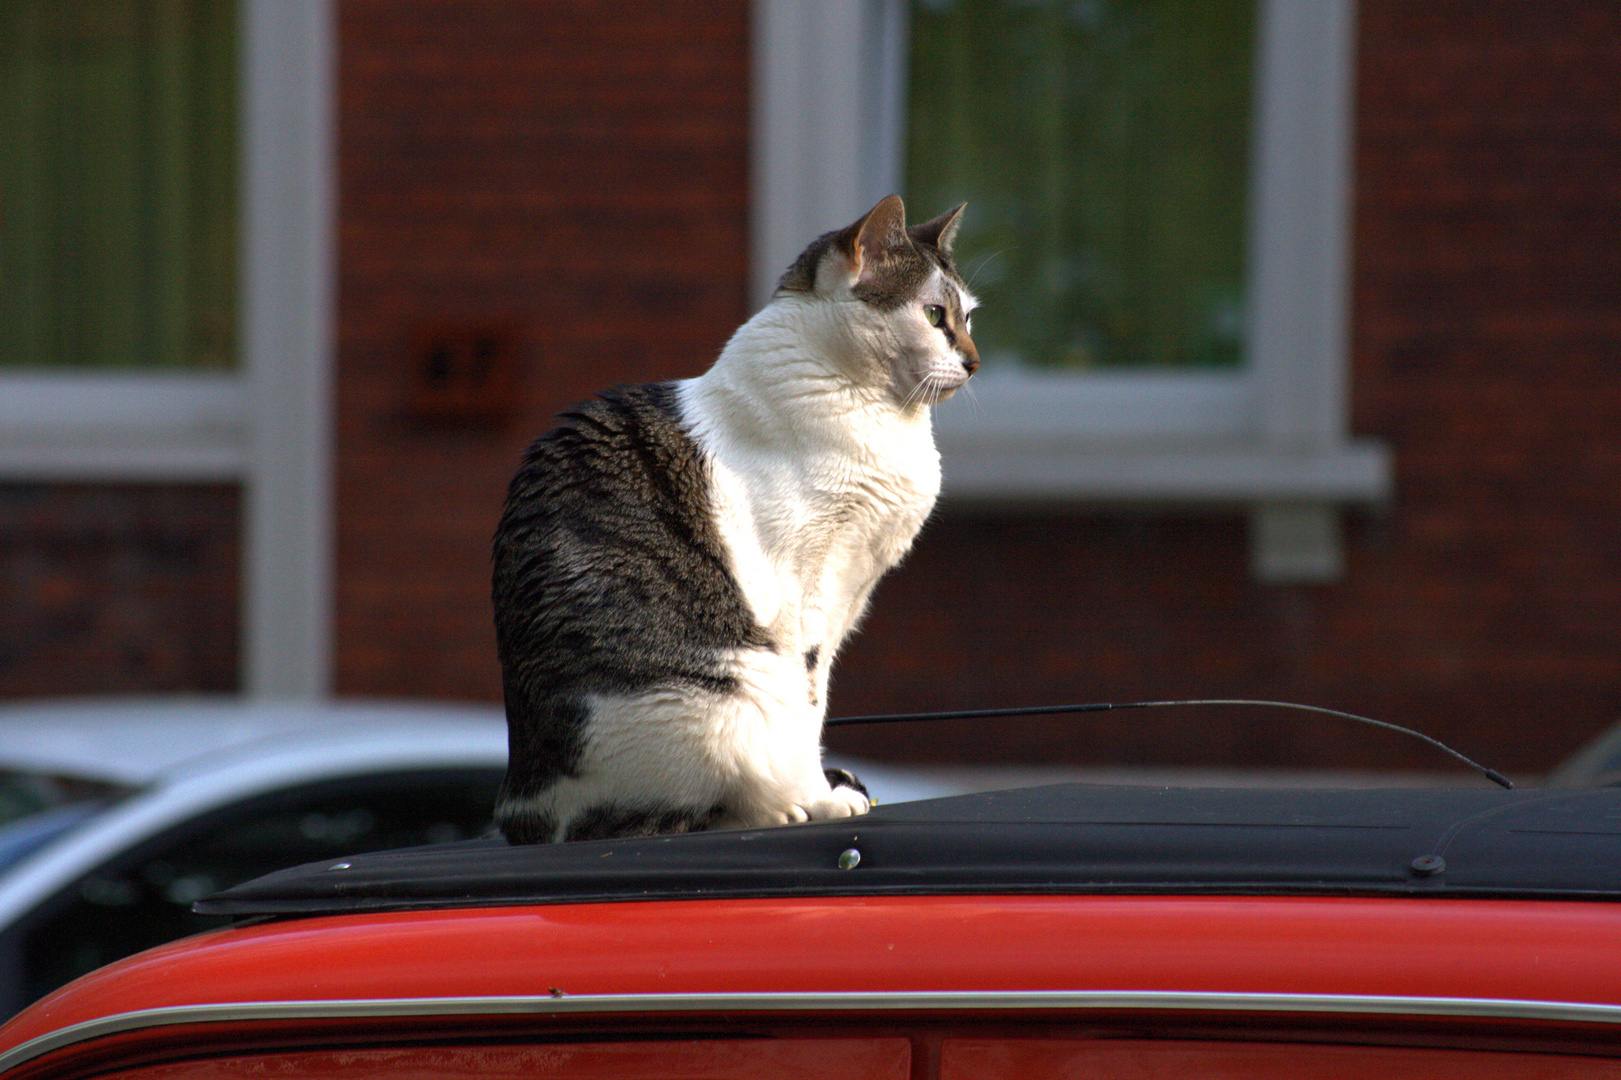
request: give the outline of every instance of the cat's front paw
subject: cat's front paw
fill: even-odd
[[[830,767],[824,769],[824,775],[830,788],[836,790],[842,787],[853,789],[870,800],[870,794],[863,783],[853,773],[841,768]]]
[[[846,818],[867,813],[871,804],[865,789],[853,775],[841,769],[829,769],[824,772],[825,788],[806,790],[802,789],[798,792],[777,790],[770,792],[768,798],[740,806],[736,812],[717,819],[711,828],[753,828],[799,824],[815,821]]]
[[[834,786],[826,798],[818,799],[803,808],[808,820],[826,820],[866,814],[870,809],[870,799],[863,789],[847,785]]]

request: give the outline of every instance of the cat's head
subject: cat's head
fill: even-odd
[[[861,384],[888,391],[903,409],[941,402],[968,381],[980,362],[970,334],[969,317],[976,303],[956,269],[950,251],[963,206],[908,229],[901,197],[891,194],[850,226],[823,235],[811,244],[780,279],[776,298],[820,307],[825,318],[811,320],[843,372]]]

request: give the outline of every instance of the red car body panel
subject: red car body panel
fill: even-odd
[[[1336,898],[1034,897],[927,897],[684,901],[411,912],[319,918],[224,931],[164,946],[110,967],[46,999],[34,1014],[35,1026],[141,1008],[211,1002],[548,995],[753,994],[1076,991],[1376,995],[1581,1001],[1621,1005],[1621,919],[1610,904]]]
[[[936,1013],[950,1022],[933,1036],[972,1058],[969,1013],[1042,1020],[1058,1013],[1133,1014],[1249,1014],[1251,1025],[1298,1026],[1301,1017],[1357,1016],[1359,1026],[1411,1015],[1482,1030],[1598,1028],[1621,1035],[1621,921],[1608,903],[1307,897],[918,896],[908,897],[632,902],[332,916],[226,930],[151,950],[68,985],[0,1030],[0,1053],[71,1029],[107,1028],[100,1040],[79,1040],[61,1053],[144,1057],[169,1044],[246,1037],[266,1020],[243,1006],[276,1003],[280,1022],[300,1016],[304,1027],[431,1032],[498,1032],[515,1017],[549,1016],[585,1033],[594,1020],[717,1027],[717,1014],[775,1016],[775,1024],[831,1023],[822,1034],[849,1037],[849,1015],[864,1015],[864,1033],[890,1038],[872,1018],[881,1012]],[[363,1015],[347,1015],[333,1003],[368,1003]],[[991,1072],[1018,1076],[1016,1059]]]

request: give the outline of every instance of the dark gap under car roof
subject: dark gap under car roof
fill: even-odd
[[[1279,894],[1485,896],[1621,899],[1621,789],[1502,791],[1495,788],[1308,790],[1139,787],[1061,784],[883,805],[862,817],[780,828],[529,846],[486,840],[366,854],[279,871],[202,900],[200,913],[241,916],[292,915],[489,905],[742,897],[987,893]]]

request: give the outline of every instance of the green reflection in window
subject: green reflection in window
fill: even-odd
[[[235,364],[237,85],[236,0],[0,0],[0,254],[0,366],[43,368],[229,368]]]
[[[986,306],[975,316],[975,338],[988,358],[1012,355],[1031,364],[1077,368],[1224,369],[1242,363],[1246,209],[1255,30],[1255,6],[1247,0],[913,0],[906,166],[908,204],[918,216],[967,200],[970,205],[958,243],[959,264]]]

